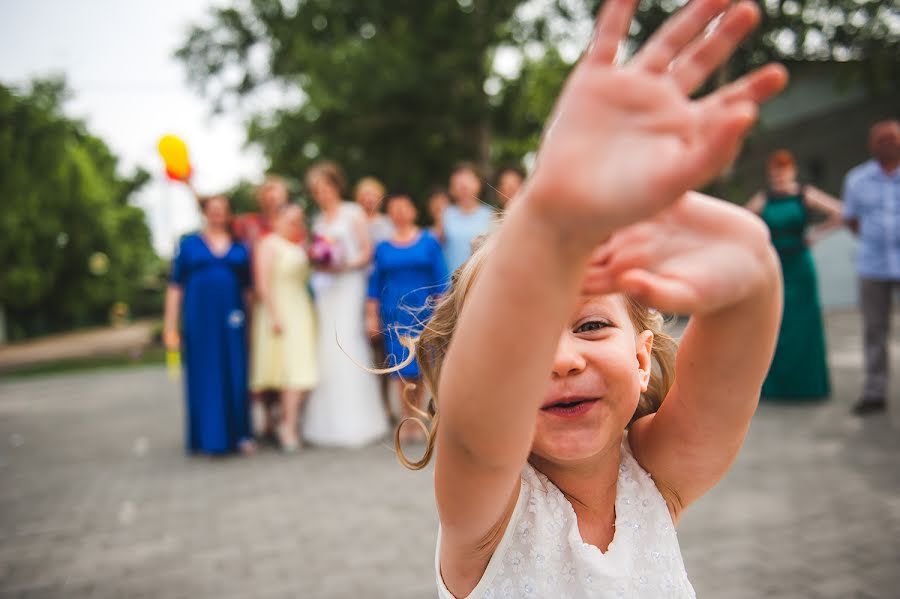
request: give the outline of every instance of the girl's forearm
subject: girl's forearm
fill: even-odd
[[[496,242],[467,298],[443,366],[438,394],[442,421],[438,434],[490,466],[521,466],[530,449],[537,410],[543,400],[549,380],[548,372],[559,337],[574,305],[590,250],[588,244],[579,244],[533,212],[525,197],[513,210],[497,234]]]
[[[782,306],[782,278],[777,255],[770,245],[758,248],[757,269],[748,275],[746,291],[735,302],[710,313],[692,316],[681,342],[676,363],[676,385],[695,391],[679,395],[679,403],[695,403],[696,410],[689,410],[711,426],[720,427],[724,422],[749,420],[755,408],[762,382],[768,370],[780,323]],[[715,352],[708,352],[709,347],[717,348]],[[702,361],[695,359],[699,355],[705,356]]]

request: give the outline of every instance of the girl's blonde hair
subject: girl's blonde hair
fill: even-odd
[[[417,415],[402,419],[395,431],[395,448],[399,461],[409,469],[418,470],[423,468],[429,463],[434,451],[437,429],[440,418],[439,401],[437,390],[442,366],[460,314],[469,291],[482,270],[486,258],[495,243],[491,236],[483,239],[468,260],[452,274],[450,290],[436,304],[432,315],[416,340],[404,339],[406,346],[415,349],[415,356],[431,398],[426,410],[413,409]],[[626,296],[626,305],[631,322],[637,331],[649,330],[653,333],[652,356],[653,364],[647,392],[642,393],[638,404],[629,424],[642,417],[657,411],[673,382],[677,342],[673,337],[664,332],[665,321],[661,314]],[[419,460],[413,461],[406,457],[400,443],[400,428],[409,420],[426,431],[425,452]],[[411,356],[403,365],[412,360]]]

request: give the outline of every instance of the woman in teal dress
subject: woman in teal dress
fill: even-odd
[[[778,150],[770,156],[767,164],[769,189],[757,193],[746,207],[760,215],[770,229],[772,240],[780,259],[784,278],[784,304],[781,328],[773,361],[762,389],[763,398],[790,400],[821,399],[830,395],[830,381],[825,340],[815,267],[809,247],[826,233],[842,225],[840,203],[835,198],[809,185],[800,184],[797,180],[797,168],[792,154],[786,150]],[[811,228],[810,221],[813,216],[825,217],[819,226]]]

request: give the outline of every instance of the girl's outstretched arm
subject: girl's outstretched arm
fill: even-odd
[[[695,0],[668,21],[626,67],[613,67],[617,48],[628,30],[637,0],[608,0],[604,3],[592,44],[568,80],[546,129],[534,172],[494,241],[495,245],[467,299],[442,368],[438,391],[440,415],[435,484],[442,529],[441,562],[454,576],[444,580],[456,595],[466,595],[480,578],[514,504],[519,474],[530,450],[537,413],[549,382],[554,350],[576,297],[591,249],[617,229],[653,215],[679,198],[687,189],[704,184],[732,160],[755,117],[757,104],[778,91],[786,83],[783,68],[767,66],[697,102],[689,96],[722,63],[757,22],[760,14],[752,3],[742,2],[728,9],[715,29],[704,35],[707,24],[729,6],[729,0]]]
[[[758,402],[762,382],[768,370],[778,332],[782,305],[782,286],[779,260],[771,245],[766,225],[752,213],[726,202],[690,193],[653,219],[619,232],[594,260],[604,265],[609,279],[604,284],[628,293],[645,304],[665,311],[692,315],[681,341],[676,360],[674,383],[658,412],[636,421],[628,438],[639,462],[652,474],[676,519],[681,510],[712,487],[728,470],[741,445]],[[593,285],[604,285],[602,277],[594,273]]]

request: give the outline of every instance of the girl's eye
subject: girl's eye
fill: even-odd
[[[576,328],[575,333],[580,333],[598,331],[611,326],[610,323],[602,321],[590,321],[582,324]]]

